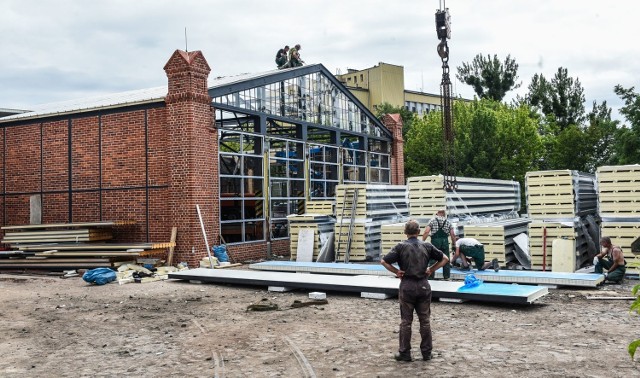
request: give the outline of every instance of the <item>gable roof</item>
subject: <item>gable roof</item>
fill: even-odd
[[[166,96],[168,92],[168,85],[159,87],[86,97],[79,99],[44,104],[35,106],[29,111],[0,118],[0,124],[13,121],[35,119],[43,117],[49,117],[129,106],[164,102]],[[314,64],[305,66],[286,69],[278,69],[257,73],[248,73],[232,76],[209,78],[208,94],[213,98],[251,88],[313,73],[321,72],[367,115],[386,134],[391,138],[391,133],[382,124],[356,97],[321,64]]]

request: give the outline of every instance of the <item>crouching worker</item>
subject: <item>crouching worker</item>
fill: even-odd
[[[600,240],[600,244],[602,248],[600,253],[594,258],[595,272],[601,274],[605,273],[605,281],[617,283],[622,283],[622,281],[626,272],[626,262],[621,248],[612,244],[610,237],[602,237]]]
[[[489,262],[485,262],[485,255],[484,246],[477,240],[473,238],[458,238],[455,244],[455,253],[451,260],[454,263],[460,256],[461,264],[461,268],[464,270],[470,270],[470,263],[469,259],[473,259],[477,270],[483,271],[489,268],[493,268],[495,272],[499,271],[499,263],[497,258]]]
[[[418,240],[420,229],[418,222],[411,220],[405,224],[404,232],[407,237],[407,241],[397,244],[381,261],[382,265],[401,279],[399,290],[399,299],[401,320],[399,335],[399,352],[394,356],[397,361],[412,361],[411,352],[411,331],[414,309],[419,319],[421,340],[420,349],[424,361],[431,360],[432,344],[432,337],[430,323],[430,306],[432,293],[428,278],[433,272],[447,264],[449,260],[442,252],[429,243]],[[436,261],[433,265],[429,266],[430,259]],[[391,264],[398,263],[399,269]]]

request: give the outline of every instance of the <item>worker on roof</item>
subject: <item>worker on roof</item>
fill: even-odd
[[[275,60],[278,69],[287,68],[288,66],[288,52],[290,49],[288,45],[287,45],[283,48],[278,50]]]
[[[409,220],[405,225],[404,230],[407,240],[396,245],[381,261],[384,267],[401,279],[398,295],[399,299],[401,320],[399,334],[399,346],[398,353],[393,357],[398,361],[412,361],[411,352],[411,330],[414,309],[419,319],[421,340],[420,349],[424,361],[431,359],[432,345],[432,337],[430,325],[430,306],[432,293],[428,278],[436,270],[448,263],[448,258],[438,249],[429,243],[418,240],[420,233],[420,225],[414,220]],[[430,260],[436,261],[434,265],[429,265]],[[398,263],[399,269],[395,267],[394,263]]]
[[[601,252],[594,257],[595,272],[601,274],[605,274],[605,281],[621,284],[626,272],[626,261],[622,249],[618,246],[612,244],[610,237],[602,237],[600,240]]]
[[[289,67],[299,67],[303,65],[304,63],[300,57],[299,51],[301,50],[301,45],[297,43],[294,47],[289,50]]]
[[[421,240],[426,241],[429,236],[431,239],[431,243],[448,257],[450,257],[450,252],[449,237],[451,240],[451,247],[453,248],[456,238],[454,229],[451,223],[447,218],[445,209],[439,209],[434,218],[432,218],[426,227]],[[450,274],[451,266],[448,262],[443,268],[443,278],[446,280],[450,279]],[[435,278],[431,276],[430,279]]]
[[[484,246],[477,240],[473,238],[457,238],[455,245],[456,246],[455,253],[451,260],[454,263],[460,256],[461,262],[461,270],[470,270],[470,260],[474,261],[477,270],[483,271],[491,267],[495,272],[499,271],[499,264],[498,259],[494,258],[491,262],[485,262],[485,255]]]

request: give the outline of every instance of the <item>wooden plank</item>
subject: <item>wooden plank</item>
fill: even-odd
[[[139,249],[145,250],[150,249],[168,248],[175,245],[176,243],[166,242],[164,243],[56,243],[33,245],[25,245],[20,247],[21,250],[26,251],[44,251],[53,249],[60,250],[116,250]]]
[[[168,266],[172,266],[173,260],[173,256],[177,234],[177,227],[173,226],[171,231],[170,242],[172,244],[169,248],[169,250],[167,260],[167,264]]]

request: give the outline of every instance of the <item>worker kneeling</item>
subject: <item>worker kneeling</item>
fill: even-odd
[[[489,262],[485,262],[485,255],[484,246],[477,240],[473,238],[457,238],[455,245],[455,253],[451,260],[453,262],[457,261],[458,257],[460,257],[461,263],[461,268],[464,270],[470,270],[470,258],[474,261],[477,270],[482,271],[492,267],[496,273],[500,269],[498,259],[494,259]]]

